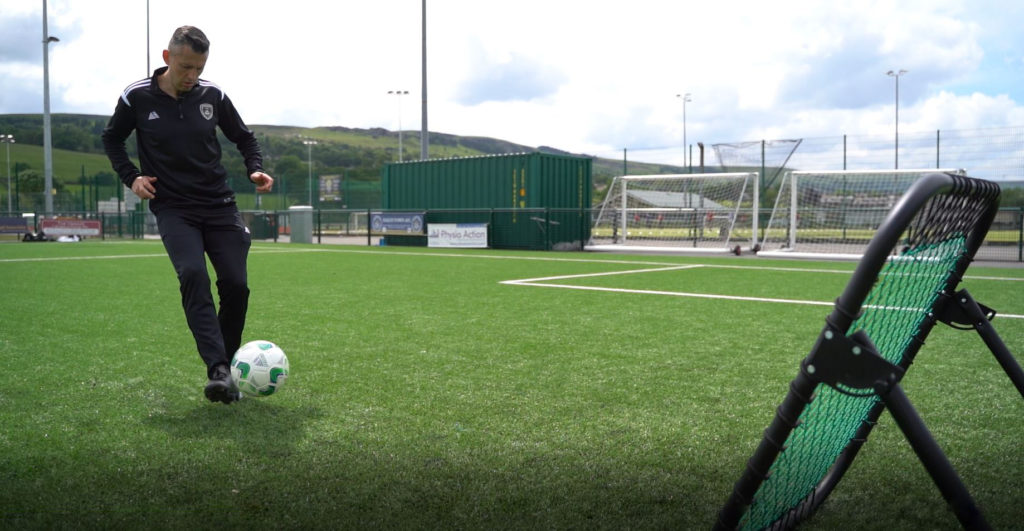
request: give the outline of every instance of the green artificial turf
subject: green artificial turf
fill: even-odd
[[[271,339],[289,354],[292,375],[279,393],[226,406],[204,400],[205,371],[183,317],[174,273],[159,242],[0,244],[0,347],[4,367],[0,399],[0,524],[8,528],[206,528],[210,527],[468,529],[539,528],[710,528],[831,310],[827,305],[683,296],[678,293],[832,302],[845,284],[854,264],[712,258],[322,246],[256,243],[249,257],[251,298],[244,340]],[[1019,526],[1024,485],[1024,402],[976,334],[937,326],[903,382],[907,393],[988,518],[997,529]],[[956,520],[890,417],[885,413],[849,472],[806,529],[956,528]],[[1024,269],[972,269],[965,283],[978,300],[1006,314],[1024,315]],[[1019,361],[1024,353],[1024,319],[998,317],[995,326]],[[567,276],[538,283],[594,288],[586,290],[501,283],[502,281]],[[676,264],[702,267],[640,272]]]

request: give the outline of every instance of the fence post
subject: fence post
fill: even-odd
[[[123,191],[124,187],[119,180],[115,180],[115,186],[117,194],[117,211],[119,214],[119,224],[118,222],[119,230],[119,237],[123,237],[123,233],[121,227],[120,215],[122,212],[127,210],[125,206],[125,199],[123,196]]]
[[[86,194],[87,180],[85,173],[84,163],[82,167],[79,183],[81,185],[80,189],[81,203],[81,209],[84,213],[88,211],[87,206]]]
[[[274,243],[278,243],[280,232],[280,218],[276,210],[271,210],[273,211],[269,211],[268,218],[273,220],[273,235]]]
[[[1018,217],[1018,262],[1024,262],[1024,207],[1020,207]]]

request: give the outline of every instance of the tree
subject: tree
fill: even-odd
[[[1024,187],[1011,188],[1007,187],[1002,189],[1000,205],[1002,207],[1024,207]]]
[[[298,174],[300,171],[305,170],[306,162],[298,157],[293,155],[286,155],[279,158],[274,161],[271,175],[282,174]]]

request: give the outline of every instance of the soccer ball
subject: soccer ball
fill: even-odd
[[[268,396],[276,392],[284,385],[289,373],[289,363],[286,355],[282,349],[272,342],[261,340],[256,340],[242,345],[235,354],[231,363],[231,371],[232,377],[239,390],[245,395],[255,397]]]

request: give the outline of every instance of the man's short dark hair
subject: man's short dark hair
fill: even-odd
[[[207,37],[200,29],[193,26],[182,26],[175,30],[168,45],[168,49],[172,49],[179,46],[187,46],[196,53],[201,54],[207,53],[209,49],[210,43]]]

